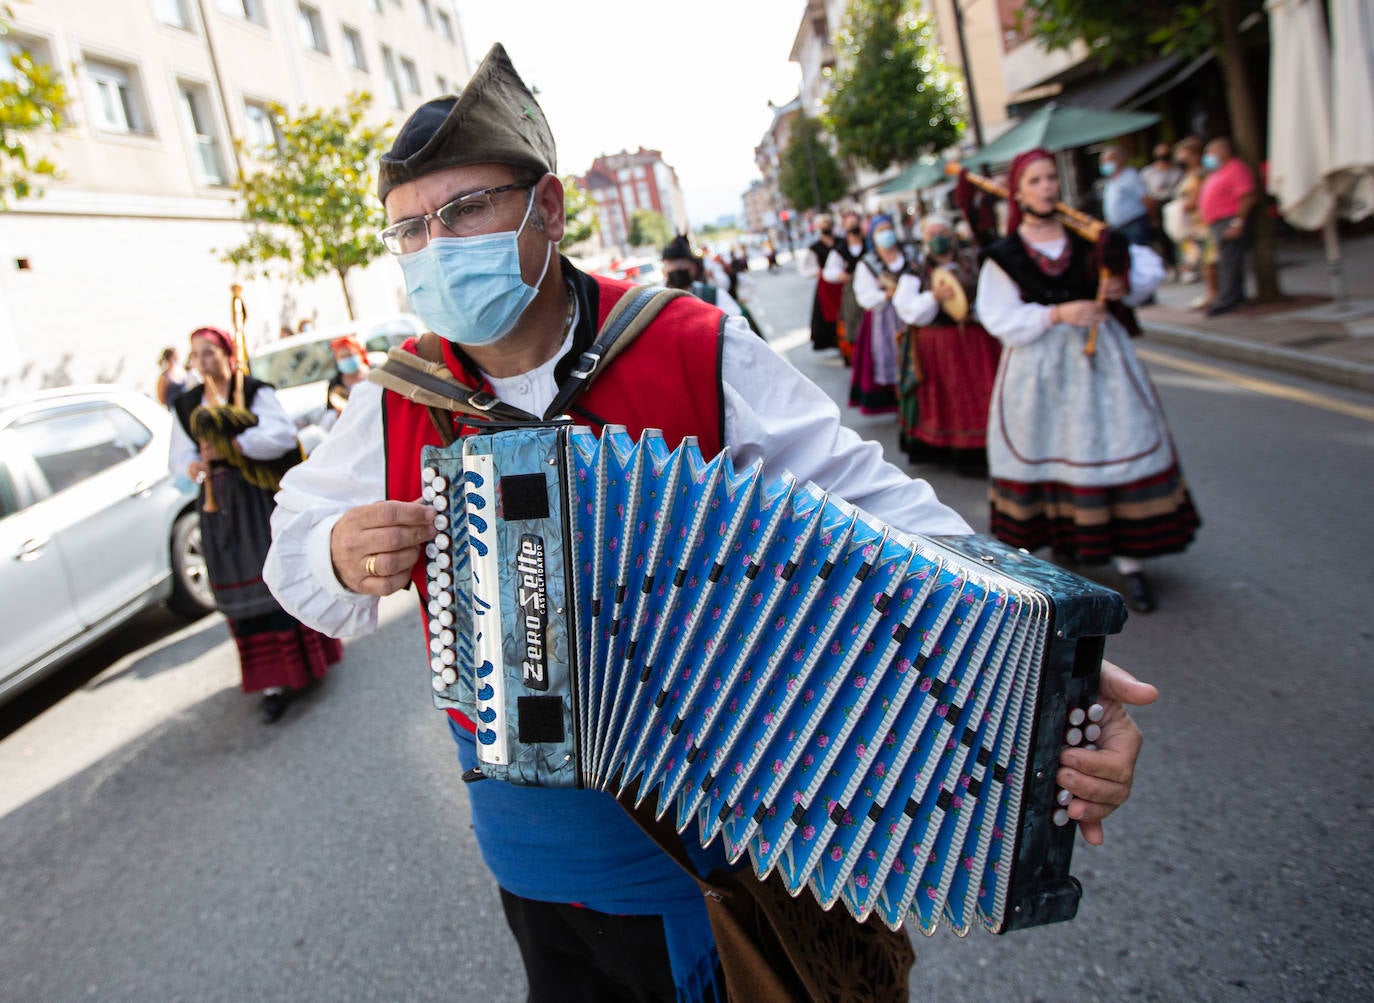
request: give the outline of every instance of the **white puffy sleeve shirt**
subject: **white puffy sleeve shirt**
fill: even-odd
[[[297,428],[270,387],[262,386],[254,397],[251,410],[259,419],[259,424],[240,433],[235,440],[243,454],[251,459],[264,461],[279,458],[297,445]],[[199,448],[174,416],[169,451],[169,471],[174,476],[188,476],[189,465],[201,458]]]
[[[1052,326],[1050,317],[1053,306],[1024,301],[1018,286],[994,260],[987,258],[980,271],[975,306],[978,318],[986,330],[1007,345],[1023,345],[1037,340]],[[1122,300],[1127,306],[1135,306],[1147,300],[1161,284],[1165,276],[1164,263],[1153,250],[1143,245],[1130,245],[1130,291]],[[1067,236],[1050,242],[1031,244],[1036,249],[1052,259],[1063,252]]]
[[[836,403],[750,331],[742,317],[726,321],[722,363],[726,441],[737,468],[761,460],[765,477],[776,478],[788,470],[802,482],[810,480],[901,531],[930,535],[971,533],[969,525],[953,510],[938,501],[931,486],[884,461],[881,445],[864,439],[843,424]],[[305,462],[291,469],[283,480],[272,519],[273,543],[264,571],[265,580],[285,609],[302,621],[334,637],[352,636],[376,630],[378,598],[349,592],[334,577],[330,553],[330,531],[345,510],[385,498],[381,388],[371,383],[357,385],[337,425]],[[556,396],[555,359],[522,376],[489,380],[498,398],[533,413],[542,413]]]

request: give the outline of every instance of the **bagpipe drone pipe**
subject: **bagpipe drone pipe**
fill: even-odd
[[[1106,635],[1121,630],[1126,614],[1119,594],[978,535],[932,538],[902,535],[809,483],[733,468],[727,452],[704,460],[691,438],[671,452],[655,431],[635,442],[623,429],[538,426],[478,434],[423,453],[423,495],[436,509],[438,534],[427,551],[431,664],[436,704],[460,709],[476,723],[480,776],[521,784],[656,793],[659,809],[706,844],[719,837],[732,861],[745,856],[761,878],[776,869],[793,895],[808,887],[827,909],[840,901],[860,920],[875,912],[894,929],[912,916],[928,934],[944,919],[961,935],[977,924],[997,932],[1073,918],[1082,891],[1068,871],[1075,830],[1053,778],[1062,747],[1095,740],[1102,708],[1093,703]]]

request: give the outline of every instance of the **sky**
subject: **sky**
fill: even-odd
[[[613,2],[602,0],[455,0],[473,70],[494,42],[501,41],[524,81],[534,88],[555,136],[559,174],[582,175],[597,156],[645,147],[658,150],[676,171],[693,226],[742,213],[741,195],[759,174],[752,157],[773,118],[767,102],[783,105],[798,95],[801,68],[788,59],[806,0],[698,0],[677,4]]]

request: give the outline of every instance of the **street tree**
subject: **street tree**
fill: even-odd
[[[841,155],[879,172],[954,145],[963,131],[963,84],[945,64],[935,37],[932,17],[917,0],[851,0],[834,44],[840,68],[834,87],[826,101],[824,124],[834,136]]]
[[[662,248],[673,238],[673,229],[670,223],[661,213],[648,209],[635,210],[631,217],[628,238],[629,244],[633,247],[645,247]]]
[[[1190,60],[1210,51],[1222,69],[1232,138],[1237,152],[1256,173],[1264,158],[1259,117],[1247,64],[1249,46],[1267,43],[1267,20],[1263,15],[1263,0],[1197,0],[1188,3],[1171,0],[1141,0],[1128,4],[1106,4],[1091,0],[1025,0],[1018,16],[1020,28],[1049,50],[1066,49],[1082,40],[1104,68],[1115,64],[1130,65],[1171,54]],[[1273,300],[1280,296],[1275,259],[1275,236],[1272,222],[1266,213],[1254,214],[1253,266],[1260,300]]]
[[[569,248],[588,239],[599,230],[599,224],[596,203],[586,191],[581,188],[574,176],[569,175],[561,178],[564,190],[564,198],[566,227],[564,237],[559,243],[560,248]]]
[[[236,188],[250,234],[246,242],[226,252],[223,259],[256,275],[285,271],[289,278],[311,280],[332,273],[339,277],[350,319],[355,316],[347,281],[347,275],[385,252],[378,235],[387,222],[375,195],[375,165],[387,146],[383,137],[387,126],[375,127],[363,122],[371,98],[365,93],[350,95],[344,107],[330,110],[301,110],[293,115],[278,103],[268,106],[277,142],[265,149],[250,149],[239,143],[240,161],[256,160],[256,167],[241,173]]]
[[[53,161],[32,149],[36,134],[53,132],[64,127],[67,98],[64,88],[51,67],[34,59],[33,55],[21,46],[11,44],[0,48],[0,53],[7,52],[8,71],[0,74],[0,210],[7,205],[10,198],[19,199],[41,194],[34,183],[37,178],[58,176],[58,167]],[[7,6],[0,6],[0,40],[10,35],[11,12]]]
[[[811,207],[820,210],[842,198],[849,189],[849,181],[830,148],[818,121],[803,114],[794,119],[788,141],[779,158],[778,187],[784,198],[794,207]]]

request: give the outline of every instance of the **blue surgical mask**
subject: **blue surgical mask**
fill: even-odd
[[[336,365],[338,370],[341,374],[350,375],[358,372],[360,368],[360,360],[354,355],[349,355],[336,360]]]
[[[1114,162],[1102,161],[1099,165],[1099,169],[1102,176],[1109,178],[1116,174],[1117,166]]]
[[[1220,165],[1220,160],[1215,154],[1207,153],[1203,155],[1201,162],[1204,168],[1209,171],[1215,171]]]
[[[469,347],[493,343],[509,333],[538,292],[551,260],[553,242],[549,242],[544,265],[534,287],[523,282],[518,241],[532,211],[533,196],[518,229],[468,237],[432,237],[423,249],[399,257],[411,306],[430,329],[448,341]]]
[[[895,246],[897,242],[897,238],[895,232],[890,229],[883,229],[874,233],[872,238],[876,247],[880,249],[889,249]]]

